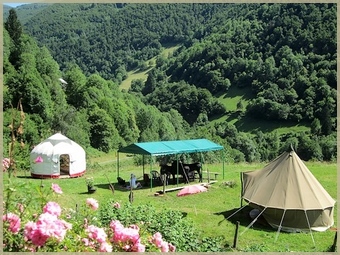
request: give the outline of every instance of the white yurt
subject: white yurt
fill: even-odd
[[[56,133],[39,144],[32,150],[30,154],[31,170],[31,176],[37,178],[49,178],[70,177],[76,177],[81,176],[85,173],[86,169],[86,154],[84,149],[78,144],[60,133]]]

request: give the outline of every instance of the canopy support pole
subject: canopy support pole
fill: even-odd
[[[241,207],[232,214],[225,219],[227,220],[236,214],[246,206],[246,205],[242,207]]]
[[[142,166],[143,171],[143,175],[144,177],[145,169],[145,165],[144,158],[144,154],[143,156],[143,168]]]
[[[152,155],[150,155],[150,173],[151,177],[150,180],[151,178],[150,184],[151,182],[151,192],[152,190],[152,185],[153,177],[151,173],[152,172],[153,160]]]
[[[202,180],[201,177],[199,181],[202,182],[203,182],[203,172],[202,174],[203,170],[204,160],[202,152],[200,152],[200,156],[201,160],[200,159],[201,163],[201,172]],[[209,172],[208,174],[208,179],[209,177]],[[208,182],[209,183],[210,183],[209,179]],[[207,171],[209,171],[208,168]]]
[[[311,236],[314,246],[315,248],[315,242],[312,232],[310,225],[310,223],[305,209],[304,211],[308,225]]]
[[[266,209],[265,207],[259,215],[257,215],[257,216],[246,228],[240,235],[241,235],[247,231],[257,220],[262,214]]]
[[[185,178],[187,182],[188,184],[189,182],[189,180],[187,174],[183,165],[183,162],[180,162],[181,167]],[[177,163],[179,164],[178,160]]]
[[[178,154],[176,154],[176,161],[177,173],[176,177],[177,181],[177,187],[179,184],[179,178],[178,180],[179,176],[178,178],[179,174],[179,165]]]
[[[285,215],[286,210],[284,210],[283,215],[281,219],[280,224],[278,228],[278,230],[276,234],[275,241],[276,243],[277,240],[282,227],[282,223]]]

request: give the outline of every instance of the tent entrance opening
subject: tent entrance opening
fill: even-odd
[[[69,154],[61,154],[60,157],[60,161],[59,159],[60,165],[60,174],[63,175],[69,175],[70,173],[69,169],[70,165],[70,159]]]

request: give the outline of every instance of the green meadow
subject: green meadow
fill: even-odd
[[[324,232],[302,233],[278,233],[274,230],[257,222],[248,229],[248,225],[252,222],[249,216],[250,208],[247,206],[229,219],[227,217],[242,205],[246,205],[245,201],[241,202],[240,191],[241,193],[240,172],[261,169],[266,163],[249,164],[245,163],[237,164],[205,164],[202,170],[219,173],[216,182],[211,183],[207,192],[181,197],[177,197],[178,190],[169,192],[157,196],[156,192],[164,190],[162,186],[144,187],[133,190],[134,196],[133,205],[150,204],[160,210],[167,208],[181,211],[186,217],[194,222],[195,226],[203,232],[205,236],[223,236],[228,246],[233,246],[237,221],[240,223],[239,227],[237,245],[234,251],[287,252],[323,252],[328,251],[334,240],[337,223],[337,204],[335,208],[334,218],[335,222],[334,227]],[[11,184],[13,188],[20,189],[21,183],[25,183],[34,189],[41,185],[48,187],[53,183],[57,183],[63,190],[63,194],[55,197],[55,201],[59,203],[63,208],[75,208],[76,204],[85,203],[86,198],[91,197],[97,199],[101,205],[111,198],[123,205],[129,203],[129,190],[121,187],[117,184],[117,157],[112,154],[101,157],[95,157],[88,159],[88,168],[85,176],[69,179],[31,179],[29,173],[18,172],[15,177],[11,177]],[[337,174],[336,163],[306,162],[307,166],[314,175],[333,198],[337,198]],[[121,178],[128,180],[131,173],[135,174],[143,185],[143,172],[148,173],[151,169],[160,171],[158,165],[145,165],[145,168],[133,165],[133,157],[120,156],[119,170]],[[85,181],[86,177],[93,177],[97,189],[95,193],[88,195]],[[184,184],[182,183],[167,186],[167,188],[180,187]],[[8,180],[8,176],[6,172],[3,177],[5,185]],[[208,181],[207,174],[203,174],[204,182]],[[109,184],[114,184],[114,191],[110,190]],[[210,182],[216,177],[211,174]],[[234,183],[232,187],[227,183]]]

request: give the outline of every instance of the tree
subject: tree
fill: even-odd
[[[336,160],[337,156],[337,140],[336,133],[333,134],[328,136],[325,136],[321,137],[320,144],[322,150],[323,158],[323,159],[328,161],[335,160]]]
[[[18,19],[15,9],[10,9],[8,18],[7,19],[4,25],[5,25],[5,28],[8,32],[11,38],[16,46],[19,46],[22,33],[23,32],[21,24],[19,20]]]
[[[80,108],[85,105],[84,104],[82,98],[83,100],[83,95],[85,91],[86,76],[85,76],[80,68],[76,65],[71,65],[73,66],[69,66],[65,73],[64,78],[66,80],[67,84],[65,88],[65,92],[67,96],[67,100],[68,104],[73,105],[76,109]]]
[[[157,76],[155,69],[152,69],[149,73],[147,79],[145,83],[145,87],[142,90],[143,95],[146,95],[152,93],[155,89],[157,85],[156,74]]]
[[[9,59],[13,66],[17,67],[17,66],[21,52],[21,37],[23,32],[21,24],[19,20],[18,19],[16,11],[14,9],[10,9],[8,18],[7,19],[4,25],[9,35],[13,42],[13,49],[11,49],[11,53]]]
[[[71,139],[75,141],[84,147],[90,147],[91,145],[90,140],[91,128],[91,124],[90,124],[88,119],[89,117],[86,109],[76,110],[74,107],[70,106],[68,110],[64,119],[64,120],[67,124],[67,127],[65,129],[65,135]]]
[[[320,135],[321,133],[321,124],[319,119],[317,118],[316,118],[312,121],[311,126],[311,134],[316,135]]]
[[[111,151],[111,150],[119,147],[120,142],[118,130],[117,130],[108,114],[102,109],[95,107],[94,109],[90,110],[89,114],[90,132],[90,140],[91,146],[102,151],[107,152]]]
[[[297,149],[297,153],[301,158],[302,159],[307,161],[312,159],[315,160],[321,160],[323,159],[322,152],[321,148],[317,140],[313,139],[312,139],[305,134],[306,133],[301,133],[298,137],[298,141],[299,141]]]
[[[142,79],[135,79],[131,81],[131,85],[129,89],[129,91],[139,93],[141,93],[144,85],[144,80]]]
[[[39,73],[36,68],[36,59],[33,53],[25,53],[21,54],[20,59],[20,66],[17,74],[13,76],[9,79],[7,84],[9,92],[12,96],[12,104],[15,105],[22,99],[22,105],[27,113],[37,114],[43,118],[46,122],[50,124],[53,117],[53,104],[50,92],[44,81],[41,77]]]

